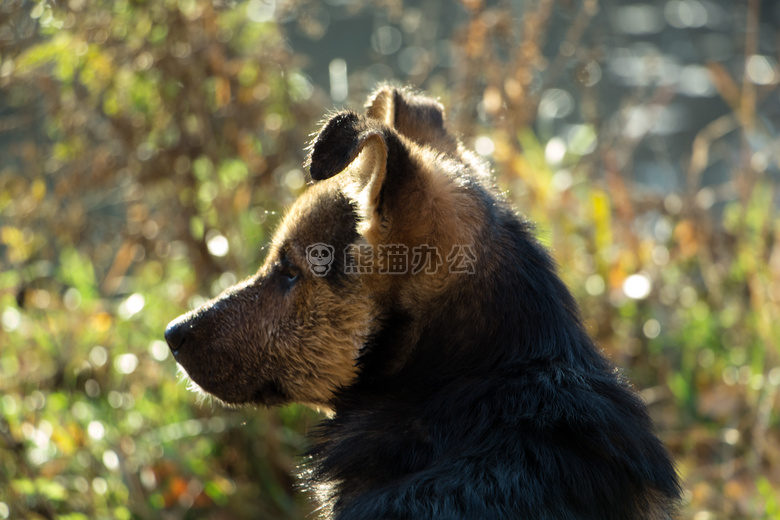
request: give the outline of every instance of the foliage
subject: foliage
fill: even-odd
[[[320,85],[305,74],[306,58],[287,44],[288,33],[301,30],[316,40],[326,33],[319,3],[302,2],[272,11],[275,2],[251,1],[228,5],[204,0],[74,0],[56,3],[7,0],[0,5],[0,392],[0,518],[304,518],[314,507],[295,488],[291,474],[317,415],[297,405],[277,410],[225,410],[187,391],[161,338],[166,322],[255,270],[279,211],[304,188],[302,146],[332,103]],[[643,392],[663,438],[675,453],[688,490],[685,518],[776,518],[780,513],[780,416],[777,397],[780,384],[780,221],[777,209],[777,135],[756,115],[763,101],[777,95],[777,64],[758,59],[757,1],[741,8],[744,68],[711,64],[707,73],[728,111],[699,128],[692,143],[666,162],[681,166],[682,184],[658,190],[632,176],[632,158],[657,140],[650,123],[636,131],[635,117],[669,107],[675,95],[663,82],[642,85],[612,109],[607,102],[604,6],[593,0],[559,3],[542,0],[517,5],[464,1],[445,44],[429,40],[427,3],[382,3],[370,13],[382,21],[371,67],[350,73],[350,102],[358,105],[397,52],[403,71],[395,77],[424,87],[450,108],[450,124],[493,165],[498,184],[538,226],[582,306],[590,331]],[[714,163],[726,164],[721,183],[703,183]],[[580,108],[564,126],[559,111],[571,102]],[[340,15],[357,18],[361,12],[348,2]],[[392,47],[396,33],[412,44]],[[754,67],[769,66],[761,77]]]
[[[201,405],[180,383],[161,334],[167,322],[197,302],[199,292],[215,293],[255,269],[277,208],[303,186],[295,175],[312,117],[303,103],[312,92],[282,45],[276,25],[249,21],[241,10],[217,10],[208,2],[105,2],[71,2],[60,8],[44,2],[3,4],[1,23],[16,36],[2,47],[3,119],[13,132],[3,133],[5,155],[0,173],[3,272],[0,276],[2,365],[2,499],[11,518],[156,518],[164,516],[221,518],[300,517],[309,507],[294,495],[291,454],[303,451],[301,434],[312,415],[299,408],[241,413]],[[284,188],[262,189],[275,182],[269,172],[293,172]]]

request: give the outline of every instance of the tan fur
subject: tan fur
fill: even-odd
[[[412,265],[413,248],[426,245],[436,249],[444,258],[457,245],[475,246],[483,222],[484,214],[477,201],[460,185],[456,170],[463,165],[441,153],[454,148],[447,139],[436,140],[437,132],[426,128],[425,121],[418,121],[416,126],[411,124],[395,129],[401,132],[402,140],[415,161],[416,173],[405,190],[405,197],[392,210],[381,213],[376,206],[378,190],[385,178],[384,165],[388,157],[377,141],[367,146],[348,170],[349,174],[344,176],[344,192],[357,201],[363,221],[358,228],[365,241],[376,249],[381,245],[402,244],[408,247],[407,265]],[[381,275],[380,271],[388,266],[376,257],[374,273],[366,282],[374,293],[401,298],[408,310],[417,308],[444,289],[450,276],[446,263],[434,274],[422,273],[393,276]],[[392,113],[384,105],[392,94],[387,87],[379,91],[370,106],[368,114],[392,125],[395,120]],[[442,149],[419,145],[408,137],[432,138]]]
[[[356,359],[390,303],[414,316],[460,275],[450,273],[447,256],[456,245],[476,248],[483,225],[484,209],[463,184],[458,170],[475,166],[474,159],[445,128],[442,106],[434,100],[383,86],[368,103],[367,116],[381,122],[356,135],[357,147],[335,135],[332,146],[340,147],[347,157],[333,155],[328,145],[321,156],[331,168],[342,160],[344,173],[313,184],[292,206],[275,234],[266,261],[254,276],[231,288],[213,300],[172,322],[169,329],[180,334],[169,339],[179,362],[198,386],[228,403],[259,401],[271,404],[287,401],[302,402],[326,410],[336,390],[349,386],[357,376]],[[338,287],[307,271],[307,247],[350,232],[344,243],[369,246],[371,255],[357,258],[374,272],[349,278],[349,282]],[[406,247],[405,264],[411,268],[404,274],[387,274],[390,259],[380,252],[385,245]],[[388,178],[388,142],[391,138],[401,145],[410,172],[392,172],[395,178]],[[416,251],[436,250],[436,272],[412,272]],[[403,182],[403,196],[381,199],[387,184]],[[420,322],[409,324],[406,344],[413,344]],[[300,272],[293,290],[284,289],[284,278]],[[347,114],[337,124],[355,124]],[[398,353],[397,366],[404,364],[404,353]],[[332,254],[346,255],[342,246]]]
[[[444,117],[444,110],[441,104],[427,97],[418,96],[407,90],[402,90],[389,86],[380,87],[366,105],[368,116],[377,119],[419,145],[432,147],[440,153],[451,157],[458,154],[459,144],[452,134],[446,131]]]
[[[473,403],[459,411],[457,429],[477,413],[496,414],[496,425],[509,434],[526,419],[517,418],[521,395],[503,402],[511,407],[505,418],[491,395],[519,388],[529,380],[515,374],[533,366],[520,355],[535,348],[536,337],[523,337],[525,319],[558,318],[563,331],[558,337],[543,330],[537,334],[550,343],[549,360],[563,368],[605,370],[591,344],[581,338],[577,312],[540,246],[527,235],[530,227],[519,221],[485,180],[489,169],[446,130],[442,106],[434,100],[384,86],[369,100],[365,116],[347,111],[332,115],[311,146],[312,185],[292,206],[273,237],[266,260],[256,274],[170,324],[165,335],[176,358],[196,386],[230,404],[254,403],[272,406],[296,401],[327,412],[338,411],[328,431],[319,437],[322,460],[339,460],[341,464],[326,462],[312,478],[312,487],[334,512],[343,504],[395,487],[404,493],[427,486],[405,489],[404,472],[429,471],[434,475],[448,459],[451,468],[482,468],[481,483],[489,482],[500,466],[457,460],[462,450],[440,434],[454,415],[445,393],[421,405],[445,380],[454,390],[475,376]],[[635,496],[636,519],[667,520],[671,498],[648,487]],[[453,271],[451,253],[466,247],[480,271],[468,273]],[[388,249],[397,247],[406,270],[396,274]],[[415,262],[432,252],[435,263],[431,272]],[[386,453],[372,462],[374,446],[384,442]],[[441,447],[428,445],[438,427]],[[448,412],[426,423],[434,408]],[[519,462],[505,476],[529,469]],[[349,272],[355,261],[370,272]],[[494,344],[502,357],[484,356]],[[447,475],[440,482],[470,483]],[[527,280],[540,280],[546,295]],[[512,455],[523,459],[519,441]],[[516,270],[501,270],[508,260]],[[341,470],[353,474],[349,485]],[[570,435],[564,424],[559,435]],[[583,351],[568,352],[574,344]],[[385,429],[397,428],[389,437]]]
[[[279,331],[272,339],[280,346],[279,350],[285,357],[272,364],[281,379],[289,385],[289,391],[296,401],[308,404],[325,411],[334,391],[351,383],[356,374],[355,362],[362,346],[371,332],[370,325],[376,313],[364,289],[347,294],[334,290],[321,278],[312,277],[307,279],[296,296],[296,311],[288,326]],[[297,200],[276,232],[268,258],[258,273],[267,273],[272,267],[282,248],[288,247],[288,254],[294,255],[296,265],[306,266],[305,249],[307,245],[318,241],[320,236],[311,233],[303,223],[311,221],[305,217],[312,202],[325,192],[336,189],[339,183],[336,178],[312,186]],[[327,222],[332,216],[322,214],[317,216],[317,220]],[[273,323],[260,324],[272,331]]]

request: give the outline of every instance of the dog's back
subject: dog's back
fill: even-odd
[[[653,433],[643,402],[595,346],[582,325],[576,303],[556,273],[554,263],[533,236],[533,226],[519,218],[490,185],[485,167],[445,130],[441,106],[429,99],[385,86],[370,100],[366,116],[348,112],[330,118],[311,149],[311,175],[316,182],[284,222],[265,267],[250,281],[173,323],[169,340],[178,358],[195,382],[226,401],[273,404],[296,400],[332,410],[333,416],[319,427],[304,475],[308,484],[338,520],[369,519],[663,519],[672,517],[681,492],[670,456]],[[321,256],[311,272],[305,272],[304,251],[314,241],[332,246],[334,261],[324,275]],[[238,333],[219,324],[234,323],[254,304],[261,313],[264,303],[277,309]],[[216,378],[201,365],[216,360],[229,364],[233,352],[246,361]],[[278,275],[291,265],[296,276]],[[237,391],[230,378],[245,385]]]

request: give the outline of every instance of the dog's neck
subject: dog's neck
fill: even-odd
[[[554,272],[554,265],[542,247],[530,238],[523,251],[515,251],[510,259],[484,259],[503,270],[502,275],[464,276],[462,290],[450,290],[442,300],[432,300],[424,322],[416,322],[413,314],[392,307],[380,320],[381,326],[366,344],[359,360],[360,374],[354,384],[338,393],[333,405],[335,416],[323,423],[314,435],[315,445],[311,453],[312,464],[305,477],[329,507],[337,508],[363,493],[430,467],[450,449],[446,432],[471,427],[475,432],[485,427],[474,414],[487,409],[497,393],[507,392],[531,365],[559,365],[560,369],[595,374],[604,372],[605,362],[582,327],[573,298]],[[478,303],[466,296],[475,293],[471,284],[479,284],[492,298]],[[520,414],[519,404],[516,410],[494,410],[496,416],[487,420],[506,421],[502,413]],[[511,344],[514,348],[494,348]]]

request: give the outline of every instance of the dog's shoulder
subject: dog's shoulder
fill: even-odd
[[[503,368],[493,377],[459,382],[422,397],[409,394],[379,406],[370,397],[353,396],[349,411],[325,423],[315,457],[318,462],[312,473],[327,481],[340,483],[331,497],[325,497],[341,520],[376,518],[444,518],[448,519],[505,518],[659,519],[673,509],[677,482],[668,469],[671,462],[661,442],[655,437],[643,405],[622,377],[555,363],[534,361]],[[649,480],[659,489],[645,487]]]

